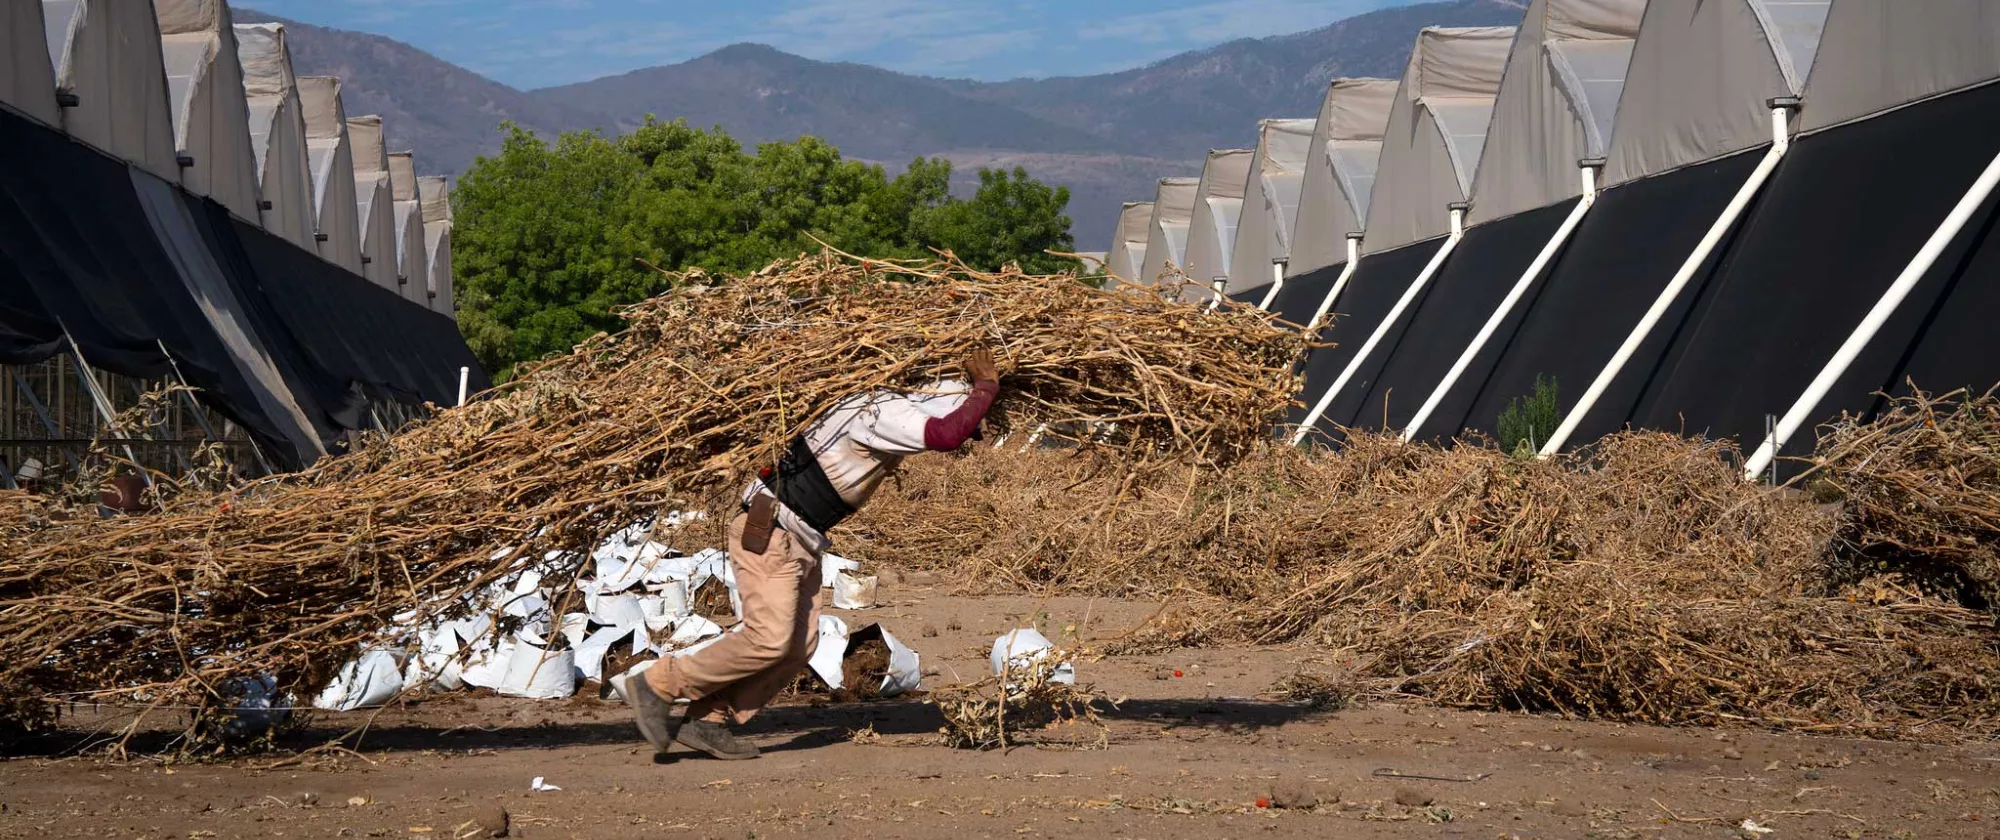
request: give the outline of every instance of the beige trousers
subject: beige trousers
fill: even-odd
[[[728,548],[742,609],[743,628],[686,657],[666,656],[642,675],[661,697],[690,699],[688,719],[741,724],[749,721],[791,682],[807,663],[817,641],[818,598],[821,580],[820,557],[806,550],[783,528],[775,529],[764,554],[752,554],[742,547],[742,534],[747,516],[739,513],[728,526]]]

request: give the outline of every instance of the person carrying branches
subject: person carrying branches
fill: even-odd
[[[665,755],[673,742],[722,760],[757,758],[759,749],[730,730],[750,720],[804,669],[817,641],[821,563],[831,529],[866,503],[905,457],[928,451],[953,452],[974,436],[998,393],[998,373],[991,351],[981,348],[962,363],[971,383],[949,379],[921,389],[872,391],[843,399],[792,440],[775,468],[765,468],[743,489],[740,511],[728,525],[728,552],[740,598],[742,628],[688,655],[662,657],[626,683],[623,692],[634,711],[638,730],[658,754]]]

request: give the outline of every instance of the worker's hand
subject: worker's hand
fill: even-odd
[[[997,382],[998,378],[998,373],[992,353],[989,349],[983,347],[973,351],[971,355],[964,362],[965,371],[975,383],[984,381]]]

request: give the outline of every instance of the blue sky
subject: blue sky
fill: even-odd
[[[904,72],[991,80],[1110,72],[1238,38],[1275,35],[1315,28],[1352,15],[1414,0],[733,0],[239,0],[241,5],[296,20],[390,36],[520,89],[558,85],[684,60],[735,42],[757,42],[816,59],[866,63]]]

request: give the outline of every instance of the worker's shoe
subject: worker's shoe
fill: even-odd
[[[715,758],[725,760],[741,760],[759,757],[760,751],[755,745],[746,740],[739,738],[723,725],[708,721],[697,720],[688,722],[679,728],[676,740],[681,744]]]
[[[633,709],[638,730],[658,754],[665,754],[682,728],[685,705],[677,708],[652,690],[642,675],[629,675],[619,689]]]

